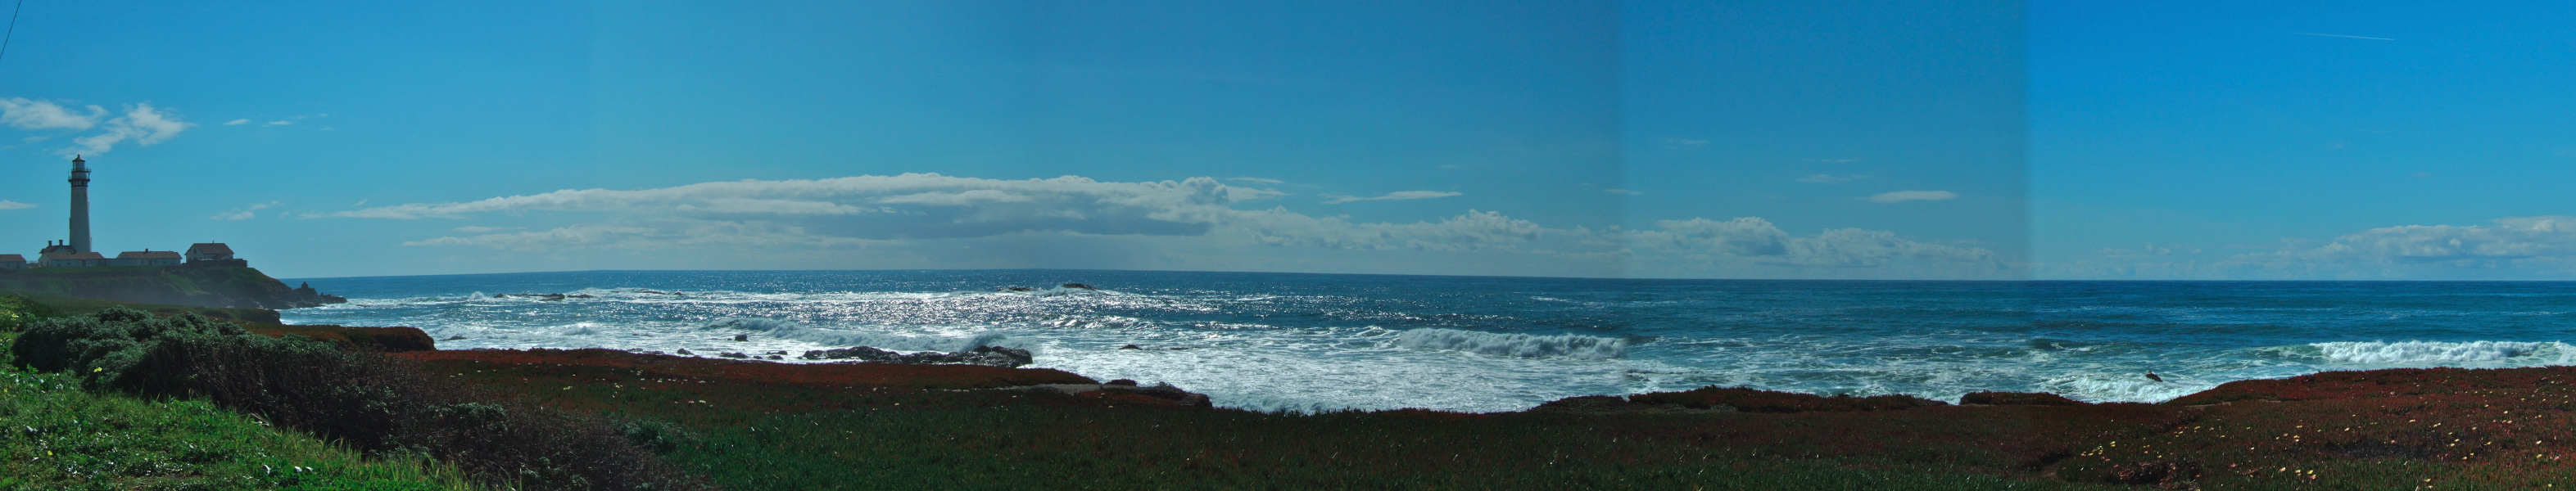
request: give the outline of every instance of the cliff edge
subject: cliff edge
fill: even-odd
[[[310,307],[346,302],[344,298],[320,293],[308,287],[292,287],[251,267],[154,267],[71,267],[0,270],[0,290],[32,292],[127,302],[224,308],[279,309]]]

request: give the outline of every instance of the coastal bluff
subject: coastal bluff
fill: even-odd
[[[311,307],[345,302],[344,298],[320,293],[308,288],[292,287],[251,267],[241,266],[133,266],[129,267],[66,267],[0,270],[0,290],[28,292],[136,303],[225,308],[280,309]]]

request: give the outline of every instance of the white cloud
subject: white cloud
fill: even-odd
[[[293,125],[292,121],[282,120],[278,121],[274,121],[268,122],[263,124],[263,126],[272,126]]]
[[[1959,197],[1956,193],[1945,191],[1929,191],[1910,190],[1882,193],[1867,198],[1870,202],[1883,203],[1897,203],[1909,201],[1937,201],[1953,199]]]
[[[1226,180],[1268,185],[1280,185],[1287,183],[1281,180],[1255,177],[1233,177]]]
[[[498,227],[476,226],[455,227],[453,230],[466,233],[479,234],[510,230],[521,230],[525,227]]]
[[[2179,251],[2175,247],[2150,244],[2142,249],[2105,249],[2090,259],[2045,266],[2041,272],[2052,277],[2083,278],[2252,279],[2402,279],[2561,278],[2576,277],[2576,217],[2566,216],[2503,217],[2483,226],[2415,225],[2373,228],[2340,236],[2328,241],[2285,239],[2273,251],[2216,257],[2196,256],[2202,250]]]
[[[1428,199],[1459,196],[1463,194],[1458,192],[1426,191],[1400,191],[1374,197],[1360,197],[1332,195],[1333,199],[1324,202],[1324,204],[1341,204],[1361,201],[1406,200]]]
[[[1235,206],[1284,196],[1273,190],[1227,186],[1211,178],[1145,182],[1101,182],[1071,175],[1052,179],[996,180],[920,174],[810,180],[713,182],[643,190],[571,190],[461,202],[401,204],[306,216],[393,219],[462,218],[496,213],[573,222],[531,230],[478,227],[456,228],[462,234],[405,242],[414,246],[466,246],[535,251],[582,249],[682,249],[696,247],[733,251],[908,247],[982,251],[1016,244],[1054,252],[1085,240],[1123,238],[1119,250],[1154,249],[1196,258],[1272,255],[1457,253],[1518,255],[1541,261],[1505,260],[1511,264],[1582,262],[1614,269],[1633,263],[1649,275],[1797,277],[1804,271],[1839,277],[2007,277],[2013,272],[1986,249],[1919,242],[1881,231],[1842,229],[1798,237],[1758,218],[1666,220],[1651,230],[1557,228],[1480,209],[1436,220],[1406,223],[1356,222],[1346,217],[1310,216],[1283,208],[1239,209]]]
[[[1642,192],[1623,189],[1605,189],[1604,192],[1616,195],[1638,195],[1645,194]]]
[[[235,119],[221,124],[235,126],[240,125],[247,124],[251,122],[249,119]]]
[[[0,99],[0,122],[19,129],[38,130],[58,129],[63,130],[88,130],[105,117],[106,111],[97,105],[86,106],[87,114],[64,107],[56,102],[21,98]]]
[[[1831,184],[1866,179],[1870,177],[1866,175],[1845,175],[1815,174],[1798,179],[1799,182],[1813,183],[1818,184]]]
[[[130,140],[139,145],[152,145],[168,140],[193,125],[179,120],[176,116],[155,108],[148,103],[139,103],[122,116],[106,122],[104,133],[75,139],[75,147],[66,149],[63,153],[102,154],[112,149],[114,145]]]
[[[38,206],[36,205],[5,200],[0,200],[0,210],[11,210],[33,208]]]
[[[238,207],[226,212],[208,217],[214,220],[247,220],[256,217],[256,211],[273,207],[283,203],[278,201],[273,201],[266,203],[253,204],[243,207]]]

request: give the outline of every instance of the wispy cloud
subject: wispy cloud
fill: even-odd
[[[88,130],[105,117],[106,111],[97,105],[86,106],[87,114],[63,106],[55,102],[22,98],[0,99],[0,122],[14,128],[32,130]]]
[[[1956,193],[1945,191],[1931,191],[1910,190],[1883,193],[1871,196],[1866,200],[1878,203],[1897,203],[1911,201],[1937,201],[1953,199],[1959,197]]]
[[[38,206],[36,205],[5,200],[0,200],[0,210],[11,210],[33,208]]]
[[[1332,199],[1325,201],[1324,204],[1342,204],[1354,202],[1365,201],[1416,200],[1459,196],[1463,193],[1455,192],[1431,191],[1400,191],[1373,197],[1361,197],[1337,195],[1329,195]]]
[[[278,201],[273,201],[266,203],[254,204],[242,207],[238,207],[226,212],[208,217],[213,220],[222,220],[235,221],[256,218],[256,211],[277,206],[283,203]]]
[[[235,126],[247,124],[251,122],[249,119],[237,119],[222,123],[222,125]]]
[[[139,145],[153,145],[170,139],[195,124],[183,122],[175,115],[156,108],[148,103],[138,103],[123,115],[107,122],[103,133],[74,139],[75,146],[66,149],[61,153],[105,154],[120,142],[132,141]]]
[[[274,121],[268,122],[263,124],[263,126],[274,126],[293,125],[292,121],[281,120],[279,121]]]
[[[1855,174],[1851,175],[1813,174],[1797,180],[1800,182],[1819,184],[1832,184],[1866,179],[1871,176]]]
[[[1258,184],[1273,185],[1281,185],[1287,183],[1281,180],[1255,177],[1235,177],[1226,179],[1231,181],[1246,182]]]

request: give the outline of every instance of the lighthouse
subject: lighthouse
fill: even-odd
[[[70,190],[69,245],[73,248],[73,252],[96,252],[92,247],[89,218],[89,210],[87,192],[89,170],[85,166],[85,161],[77,154],[72,161],[74,165],[69,178]]]

